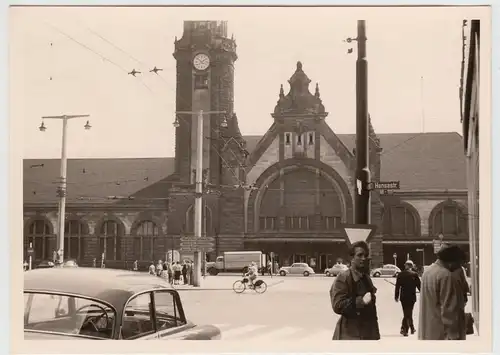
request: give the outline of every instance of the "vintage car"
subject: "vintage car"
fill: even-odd
[[[144,273],[130,271],[95,268],[48,268],[34,270],[24,273],[24,336],[26,340],[96,339],[131,340],[138,339],[151,340],[155,339],[174,340],[218,340],[222,337],[219,328],[211,325],[196,325],[186,319],[179,294],[166,280]]]
[[[281,276],[292,275],[300,275],[300,274],[306,277],[310,275],[315,274],[314,270],[306,263],[294,263],[290,266],[285,266],[280,268],[279,273]]]
[[[331,267],[324,270],[325,275],[331,277],[336,276],[343,271],[347,270],[348,268],[348,266],[344,264],[338,263]]]
[[[391,264],[386,264],[381,267],[377,268],[371,270],[371,276],[374,277],[389,276],[393,277],[397,277],[398,275],[401,271],[401,269],[395,265]]]

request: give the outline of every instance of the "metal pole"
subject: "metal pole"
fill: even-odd
[[[200,110],[198,114],[197,127],[196,168],[196,173],[195,180],[196,184],[195,197],[195,212],[194,235],[196,239],[201,238],[202,228],[202,211],[203,175],[203,110]],[[194,254],[193,276],[194,280],[193,284],[196,288],[200,286],[201,276],[201,251],[195,251]]]
[[[369,135],[368,107],[367,71],[366,48],[366,41],[365,20],[358,20],[357,27],[357,48],[356,77],[356,156],[357,165],[356,174],[356,179],[361,182],[361,190],[356,196],[356,205],[355,212],[357,224],[370,224],[370,192],[367,187],[371,179],[369,165],[369,147],[368,143]]]
[[[68,118],[63,117],[62,122],[62,141],[61,156],[60,177],[59,198],[58,223],[57,246],[57,252],[58,256],[56,264],[62,265],[64,260],[64,244],[65,222],[66,193],[67,183],[66,185],[67,165],[67,154],[66,150],[67,142],[66,138],[67,132],[67,128]]]
[[[32,255],[30,252],[28,264],[28,269],[31,270],[32,270]],[[30,242],[29,247],[31,250],[33,246],[33,243]]]

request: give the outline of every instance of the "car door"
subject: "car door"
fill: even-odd
[[[152,292],[145,292],[133,296],[127,303],[124,309],[120,333],[120,339],[127,340],[135,340],[139,339],[143,340],[158,339],[158,334],[156,330],[156,324],[154,320],[154,315],[153,296]]]
[[[294,263],[290,268],[290,274],[295,274],[299,273],[299,265],[298,263]]]
[[[166,340],[173,335],[186,330],[191,327],[186,320],[181,301],[178,293],[172,290],[156,290],[154,293],[154,308],[156,327],[158,334],[158,338]]]

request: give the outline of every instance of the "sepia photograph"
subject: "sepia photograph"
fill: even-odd
[[[363,340],[368,352],[383,343],[386,351],[418,349],[427,341],[450,340],[429,346],[433,351],[465,349],[491,351],[491,281],[490,170],[490,136],[478,133],[481,104],[483,133],[490,131],[490,15],[488,7],[336,7],[12,6],[9,10],[9,106],[13,168],[12,220],[18,221],[11,235],[13,288],[12,322],[21,330],[21,312],[24,308],[22,347],[41,340],[31,353],[65,340],[151,340],[209,340],[213,342],[187,342],[206,352],[218,343],[236,344],[232,351],[268,352],[276,343],[291,352],[335,342],[332,349],[352,349],[352,343],[337,340]],[[73,352],[79,349],[69,345],[57,351]],[[119,349],[141,349],[127,344]]]

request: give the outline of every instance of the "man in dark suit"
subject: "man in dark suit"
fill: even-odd
[[[413,322],[413,310],[416,299],[416,289],[420,291],[421,283],[418,274],[412,270],[414,266],[413,261],[409,260],[405,262],[405,268],[397,277],[395,289],[395,302],[401,301],[403,312],[403,318],[400,333],[404,336],[408,336],[408,331],[411,330],[411,334],[415,334],[415,330]]]

